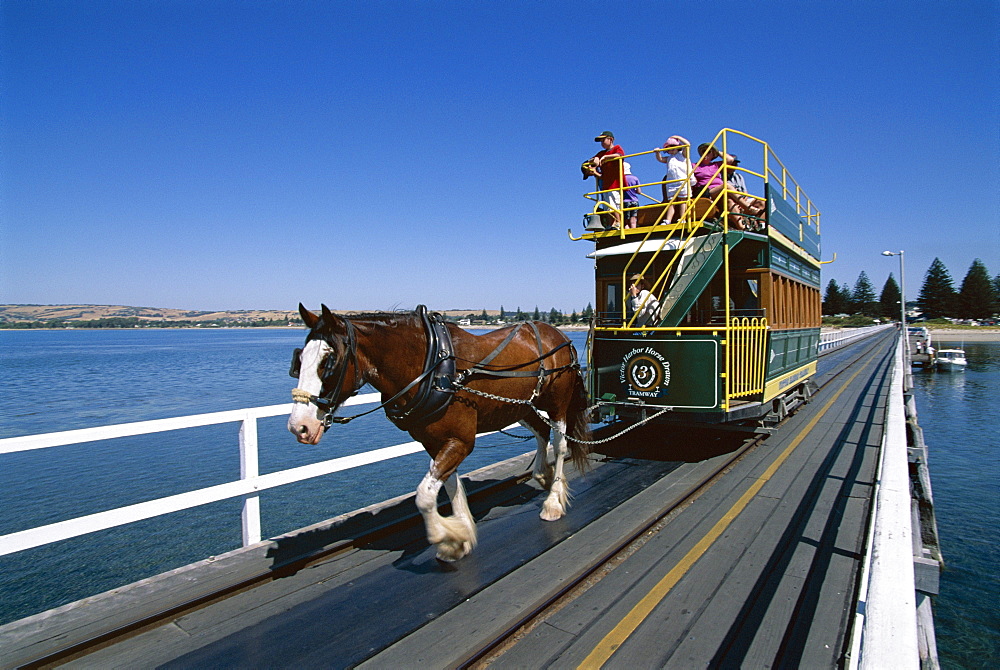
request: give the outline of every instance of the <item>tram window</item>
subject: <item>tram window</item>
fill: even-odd
[[[622,304],[621,295],[621,284],[616,282],[610,282],[606,285],[605,294],[605,311],[610,314],[615,314],[620,313]]]

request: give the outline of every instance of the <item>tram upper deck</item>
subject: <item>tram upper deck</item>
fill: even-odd
[[[623,413],[652,405],[671,410],[715,415],[713,421],[766,412],[768,402],[798,388],[815,372],[820,326],[820,213],[765,141],[725,128],[707,145],[717,150],[717,181],[702,187],[681,188],[670,198],[657,198],[673,185],[682,185],[688,178],[647,182],[618,188],[618,199],[607,198],[609,191],[594,191],[584,195],[595,204],[586,217],[587,230],[579,239],[594,241],[596,303],[590,381],[592,397],[616,404]],[[663,148],[623,156],[637,174],[656,169],[655,155]],[[690,145],[677,147],[696,165]],[[635,188],[639,203],[630,203],[625,191]],[[727,164],[721,159],[739,154],[739,164]],[[631,287],[641,275],[641,291]],[[635,228],[627,227],[634,216]]]

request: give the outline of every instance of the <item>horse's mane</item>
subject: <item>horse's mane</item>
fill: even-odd
[[[357,312],[343,313],[338,316],[353,321],[377,322],[386,325],[394,325],[404,321],[409,322],[419,323],[417,315],[415,311],[384,311],[380,312]]]

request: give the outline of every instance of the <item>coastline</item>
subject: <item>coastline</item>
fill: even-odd
[[[953,342],[1000,342],[1000,330],[994,329],[985,330],[961,329],[930,329],[932,343],[940,341]]]

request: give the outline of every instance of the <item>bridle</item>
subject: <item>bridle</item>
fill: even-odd
[[[332,334],[320,334],[324,325],[322,321],[314,327],[307,338],[307,343],[312,340],[322,339],[331,349],[331,353],[326,356],[320,373],[321,389],[330,388],[325,394],[318,396],[296,388],[292,392],[293,401],[312,404],[325,413],[324,428],[328,427],[331,422],[347,422],[332,416],[333,410],[347,399],[357,394],[364,382],[360,374],[357,356],[357,339],[355,327],[348,319],[344,319],[346,335],[339,343],[345,354],[341,356],[334,355],[338,348]],[[296,348],[293,353],[289,374],[293,378],[298,379],[301,372],[301,360],[302,348]],[[344,397],[340,397],[347,370],[352,363],[355,370],[355,378],[352,385],[352,391]],[[327,384],[331,379],[335,380],[332,386]]]

